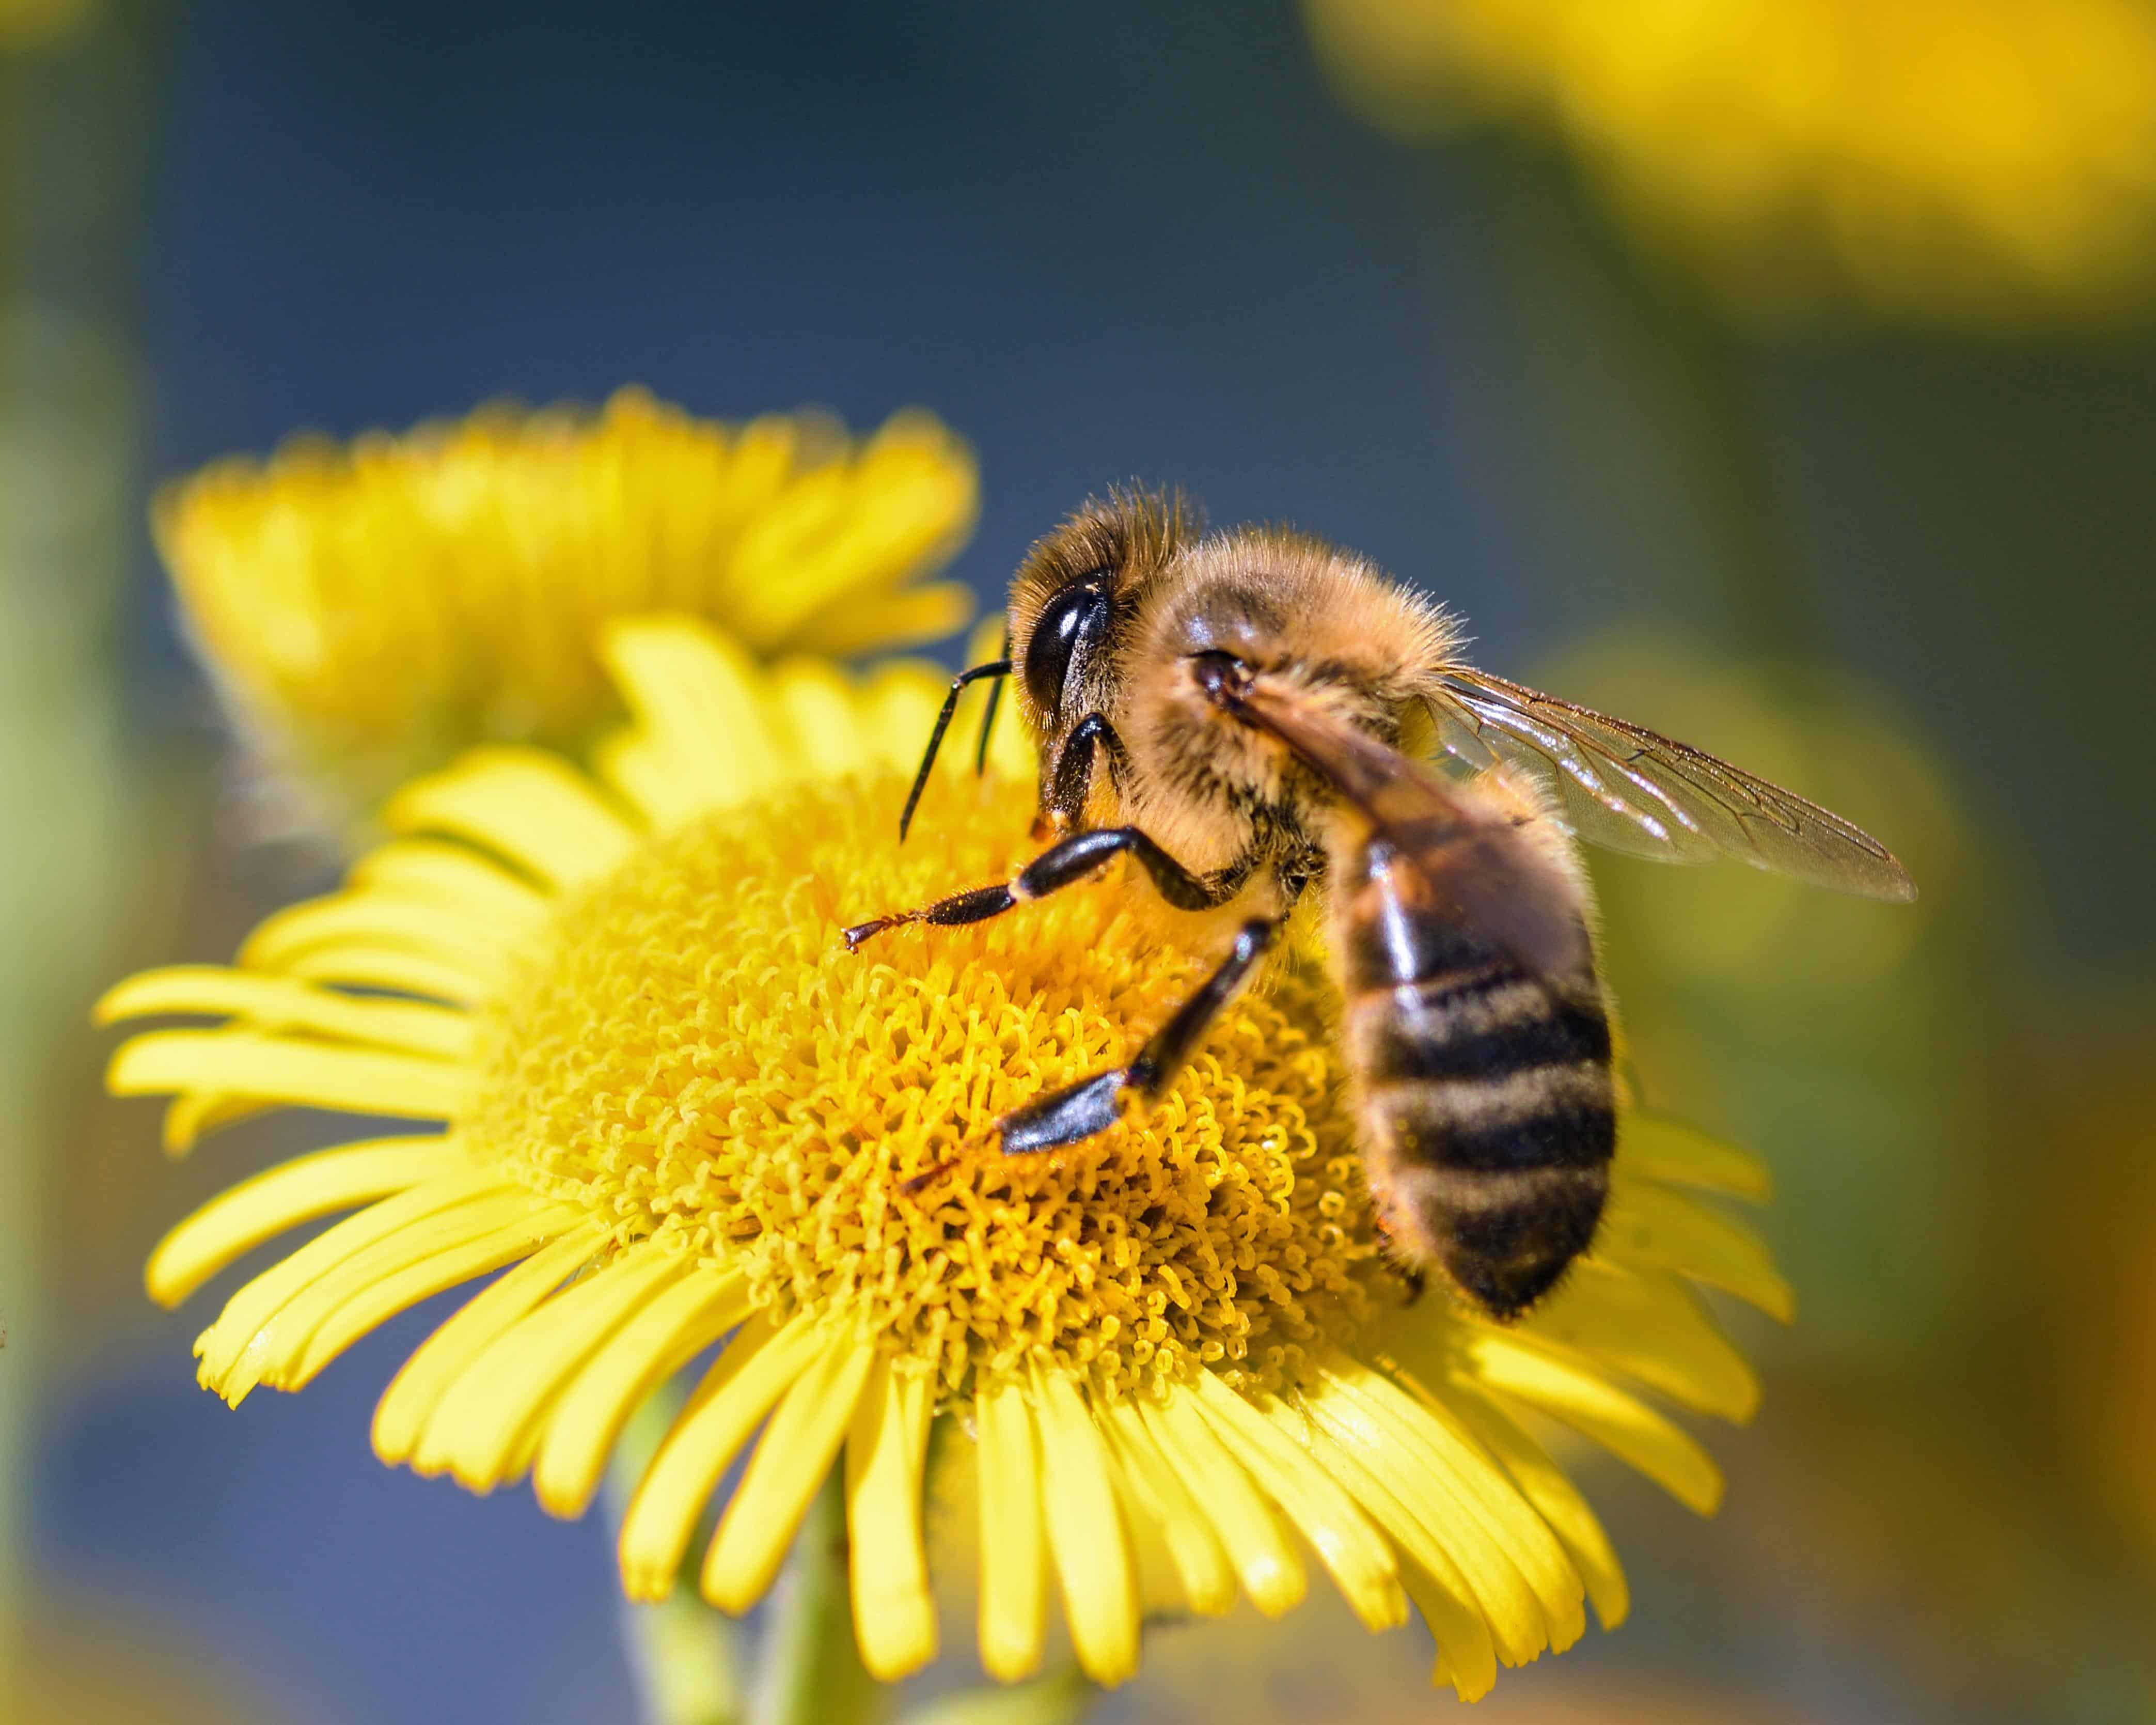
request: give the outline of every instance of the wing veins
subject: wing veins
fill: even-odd
[[[1433,696],[1441,740],[1447,724],[1464,725],[1480,745],[1532,771],[1554,775],[1580,836],[1627,851],[1674,861],[1699,861],[1712,851],[1821,885],[1889,899],[1909,899],[1915,890],[1892,852],[1869,834],[1829,810],[1697,748],[1630,723],[1480,671],[1457,667],[1445,673],[1440,691]]]

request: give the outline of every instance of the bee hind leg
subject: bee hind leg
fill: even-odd
[[[1244,923],[1229,952],[1201,986],[1152,1037],[1128,1065],[1101,1072],[1040,1098],[1004,1117],[999,1127],[1003,1154],[1035,1154],[1079,1142],[1116,1124],[1132,1096],[1152,1103],[1165,1092],[1215,1019],[1249,980],[1278,933],[1278,920],[1255,919]]]

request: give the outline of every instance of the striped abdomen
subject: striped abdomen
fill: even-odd
[[[1345,993],[1343,1044],[1358,1084],[1365,1162],[1384,1228],[1404,1256],[1440,1265],[1458,1287],[1496,1317],[1516,1317],[1546,1292],[1592,1240],[1605,1201],[1616,1132],[1609,1028],[1583,926],[1574,971],[1555,978],[1526,968],[1494,941],[1466,925],[1445,891],[1443,853],[1408,859],[1382,842],[1354,850],[1334,879],[1334,943]]]

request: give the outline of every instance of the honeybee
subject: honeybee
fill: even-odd
[[[1128,1062],[1029,1103],[998,1122],[1003,1153],[1032,1154],[1079,1142],[1163,1094],[1220,1010],[1251,978],[1304,894],[1322,891],[1362,1153],[1381,1230],[1414,1276],[1435,1268],[1472,1305],[1502,1321],[1531,1308],[1593,1241],[1608,1194],[1617,1126],[1609,1012],[1594,950],[1589,891],[1573,838],[1681,863],[1726,856],[1833,888],[1895,901],[1915,896],[1908,875],[1886,848],[1845,819],[1697,749],[1470,667],[1454,620],[1357,556],[1290,531],[1255,527],[1204,535],[1177,497],[1120,493],[1087,505],[1031,548],[1011,586],[1006,656],[955,679],[901,821],[902,840],[961,691],[973,680],[1009,679],[1041,761],[1035,837],[1054,841],[1014,877],[845,930],[849,949],[901,922],[961,925],[998,916],[1132,855],[1171,906],[1226,912],[1235,928],[1215,970]]]

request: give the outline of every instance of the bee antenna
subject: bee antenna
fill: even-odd
[[[1013,666],[1005,658],[968,669],[954,678],[933,729],[901,814],[899,837],[903,844],[960,696],[968,684],[984,677],[1001,679],[1009,675]]]
[[[976,777],[984,776],[992,734],[1004,687],[1002,679],[998,678],[992,682],[986,701],[977,752]],[[1007,673],[1010,665],[1010,633],[1007,625],[1004,635],[1001,655]]]

